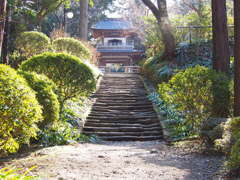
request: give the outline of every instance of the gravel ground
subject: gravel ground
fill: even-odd
[[[185,149],[168,146],[163,142],[155,142],[106,142],[99,144],[78,144],[72,145],[51,147],[38,150],[18,159],[12,160],[4,163],[5,166],[14,166],[22,168],[29,168],[36,165],[38,167],[31,172],[35,175],[39,175],[41,179],[52,180],[58,179],[59,180],[120,180],[124,179],[131,180],[200,180],[222,179],[217,177],[217,174],[222,165],[223,158],[220,156],[205,155],[187,150]]]

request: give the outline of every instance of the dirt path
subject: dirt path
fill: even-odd
[[[9,165],[14,165],[18,167],[29,167],[36,166],[38,167],[32,172],[44,178],[41,179],[48,180],[54,179],[65,180],[118,180],[122,179],[133,180],[204,180],[217,179],[216,175],[222,163],[222,157],[203,155],[167,146],[164,142],[106,142],[108,143],[96,144],[79,144],[73,145],[52,147],[43,149],[32,153],[28,156],[6,163]]]

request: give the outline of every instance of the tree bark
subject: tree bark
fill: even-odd
[[[0,0],[0,57],[2,53],[2,47],[4,34],[5,22],[6,10],[7,0]]]
[[[221,72],[229,73],[230,67],[229,45],[228,38],[227,18],[226,7],[226,0],[212,0],[212,14],[213,34],[213,68],[218,71]]]
[[[235,69],[234,86],[234,116],[236,117],[240,116],[240,0],[234,0],[234,24],[235,22],[234,29],[235,34],[234,36],[235,40],[234,53],[235,58],[234,60],[235,66],[234,64]]]
[[[158,0],[157,2],[157,6],[150,0],[142,0],[143,3],[150,9],[157,20],[159,25],[160,31],[162,36],[164,47],[163,59],[166,60],[171,61],[175,59],[175,51],[176,47],[175,38],[172,32],[172,29],[168,14],[166,0]]]
[[[87,41],[88,37],[88,8],[89,0],[80,0],[80,30],[79,28],[80,32],[80,38],[85,41]]]
[[[11,22],[9,22],[11,14],[9,5],[7,5],[6,14],[5,24],[5,28],[4,31],[5,31],[3,40],[2,55],[2,62],[5,64],[9,64],[8,50],[10,49],[8,49],[9,39],[10,23]]]

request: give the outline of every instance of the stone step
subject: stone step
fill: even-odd
[[[123,100],[119,99],[103,99],[97,98],[97,101],[94,103],[98,103],[111,104],[147,104],[151,103],[152,104],[148,99],[142,100],[138,100],[134,99],[128,100],[130,99],[126,100],[122,99]]]
[[[123,89],[130,89],[130,87],[134,88],[135,89],[139,88],[144,89],[144,85],[140,84],[135,84],[133,83],[129,84],[125,84],[117,82],[115,83],[117,84],[100,84],[100,88],[107,89],[116,89],[116,88],[120,89],[118,88]]]
[[[139,94],[138,92],[138,94],[128,93],[94,93],[96,94],[92,95],[92,97],[97,98],[101,97],[102,98],[114,98],[118,99],[129,98],[133,98],[135,99],[142,98],[142,96],[146,96],[146,93]]]
[[[125,101],[137,101],[135,102],[140,101],[149,101],[149,100],[148,98],[144,96],[134,97],[124,97],[112,96],[108,96],[104,95],[106,96],[97,96],[98,100],[111,100],[116,101],[114,100]],[[94,97],[94,95],[91,96]]]
[[[119,114],[111,114],[91,112],[88,117],[90,119],[94,119],[105,120],[103,119],[110,120],[124,120],[124,119],[128,120],[129,118],[129,120],[133,119],[131,120],[146,119],[151,119],[155,118],[156,119],[158,118],[156,114],[152,113],[153,114],[141,115],[142,114],[138,115],[128,114],[129,115]]]
[[[146,91],[141,91],[129,90],[131,89],[127,90],[121,90],[117,89],[103,90],[99,89],[95,94],[100,95],[119,95],[119,94],[124,96],[128,95],[127,96],[133,95],[131,96],[135,95],[134,96],[140,95],[144,94],[142,95],[146,95]]]
[[[119,88],[120,87],[122,89],[129,89],[129,87],[144,87],[144,86],[143,84],[135,83],[136,82],[126,83],[117,82],[115,83],[103,83],[103,82],[99,85],[101,85],[100,88],[110,88],[115,87]]]
[[[144,106],[144,105],[148,106],[152,106],[152,104],[149,100],[149,102],[145,101],[147,102],[131,102],[125,101],[121,102],[117,101],[109,101],[105,102],[101,101],[97,101],[94,105],[95,107],[100,106],[106,107],[110,107],[114,106],[113,107],[118,105],[125,106],[136,106],[136,107],[140,106]]]
[[[99,137],[103,140],[108,141],[150,141],[161,140],[163,139],[163,135],[158,135],[160,136],[138,136],[140,137],[132,136],[125,136],[115,137],[103,136]]]
[[[141,112],[133,114],[131,113],[121,113],[123,114],[115,113],[109,113],[95,112],[91,112],[89,115],[90,120],[92,118],[98,119],[107,118],[111,120],[111,119],[115,119],[119,120],[124,119],[149,119],[158,118],[154,112],[143,115],[144,114],[140,114]]]
[[[153,111],[153,107],[152,105],[140,106],[123,106],[125,105],[119,106],[121,105],[117,106],[101,106],[93,105],[92,110],[93,111],[99,111],[110,112],[114,111],[123,112],[127,110],[133,112],[141,112],[150,111],[148,110]]]
[[[119,127],[118,126],[114,127],[95,127],[87,126],[85,125],[83,129],[83,132],[92,132],[90,133],[99,132],[140,132],[138,133],[142,132],[155,131],[160,131],[162,130],[160,126],[152,127],[148,128],[148,127]]]
[[[152,102],[148,99],[147,98],[143,99],[138,99],[140,100],[136,99],[121,99],[107,98],[105,99],[101,98],[97,98],[97,101],[94,103],[120,103],[118,104],[125,103],[131,103],[138,104],[136,103],[143,104],[151,103]]]
[[[95,135],[100,137],[103,136],[110,136],[108,137],[112,136],[110,137],[119,136],[133,136],[137,137],[142,136],[158,136],[162,135],[160,131],[152,131],[136,132],[87,132],[83,131],[83,134],[90,135]]]
[[[136,124],[148,125],[157,123],[160,121],[157,119],[150,119],[144,120],[146,119],[139,120],[141,119],[137,120],[102,120],[92,119],[88,119],[86,124],[89,123],[97,123],[95,124],[100,123],[98,124],[103,123],[114,123],[129,124],[134,124],[138,123]]]
[[[96,122],[92,122],[88,121],[85,123],[85,127],[116,127],[116,126],[120,128],[129,127],[142,127],[147,128],[156,127],[160,127],[160,123],[159,122],[155,122],[150,124],[132,123],[128,123],[114,122],[116,123],[112,122],[103,123],[101,122],[102,123]]]

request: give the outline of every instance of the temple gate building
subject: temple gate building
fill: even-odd
[[[97,42],[96,46],[98,55],[97,54],[98,61],[98,65],[101,69],[101,67],[107,67],[111,69],[111,71],[115,71],[119,72],[123,71],[123,67],[136,66],[139,61],[143,58],[144,54],[144,47],[141,43],[141,41],[132,24],[122,19],[114,18],[109,18],[99,22],[94,26],[92,27],[93,35]]]

